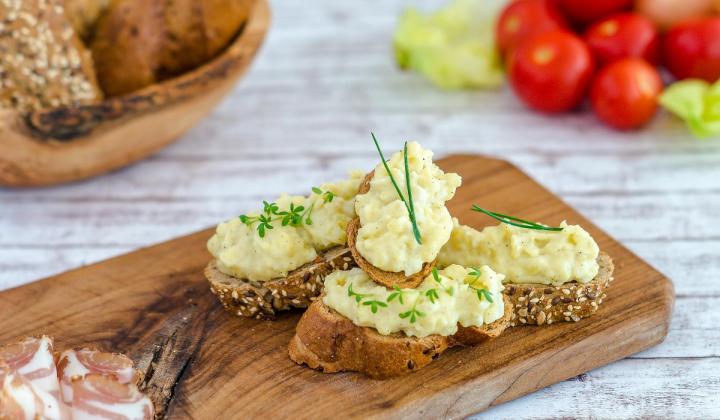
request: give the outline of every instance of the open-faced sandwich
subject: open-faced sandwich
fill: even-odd
[[[309,196],[282,196],[274,202],[265,202],[261,212],[244,215],[219,225],[207,246],[215,259],[205,268],[211,287],[226,308],[237,315],[270,318],[280,310],[309,307],[301,319],[288,349],[291,359],[324,372],[358,371],[375,378],[391,377],[422,368],[451,346],[477,344],[500,335],[507,327],[524,324],[547,325],[560,321],[577,321],[594,313],[603,301],[614,270],[612,261],[582,227],[562,222],[557,228],[490,211],[476,205],[471,209],[502,222],[478,231],[453,219],[446,205],[461,185],[460,175],[443,172],[432,160],[433,154],[415,142],[406,143],[403,150],[386,159],[373,135],[380,162],[369,174],[355,173],[347,180],[314,188]]]
[[[301,319],[289,347],[289,354],[294,361],[325,372],[358,371],[375,378],[393,377],[422,368],[451,346],[478,344],[500,334],[509,324],[511,314],[510,305],[502,296],[502,276],[483,264],[478,270],[454,264],[438,271],[434,266],[439,253],[451,236],[453,222],[445,203],[452,198],[462,181],[456,173],[445,173],[432,162],[432,153],[414,142],[406,143],[404,151],[395,154],[387,162],[378,145],[381,161],[362,183],[355,201],[356,218],[347,226],[348,245],[359,268],[334,272],[326,277],[322,297],[311,305]]]
[[[266,319],[272,319],[278,311],[294,308],[305,308],[321,293],[323,277],[336,269],[349,269],[355,265],[350,252],[346,245],[346,227],[354,215],[355,196],[363,176],[361,172],[353,172],[348,179],[335,183],[329,183],[313,188],[310,196],[292,196],[284,194],[273,202],[264,202],[262,211],[237,217],[220,224],[207,246],[214,258],[205,269],[205,274],[210,282],[212,292],[216,294],[226,309],[236,315]]]
[[[605,298],[605,290],[613,279],[614,266],[609,255],[601,253],[597,244],[588,232],[578,225],[572,225],[562,222],[559,227],[552,227],[488,211],[474,205],[472,209],[502,221],[499,225],[487,227],[480,231],[460,224],[454,218],[454,227],[450,240],[442,249],[438,258],[438,266],[443,267],[458,264],[469,266],[487,265],[504,276],[505,289],[504,294],[510,298],[513,308],[512,324],[549,324],[560,321],[577,321],[594,313]]]

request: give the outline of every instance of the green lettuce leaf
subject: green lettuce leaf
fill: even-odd
[[[508,0],[452,0],[446,7],[428,15],[423,14],[415,9],[409,9],[401,16],[394,37],[395,56],[399,66],[422,74],[438,86],[448,89],[471,88],[493,88],[503,85],[503,71],[495,44],[494,33],[495,21],[500,10]]]
[[[692,79],[687,79],[674,83],[666,88],[660,97],[660,104],[668,111],[685,121],[692,134],[697,138],[704,139],[720,135],[720,81],[711,85],[704,80]]]

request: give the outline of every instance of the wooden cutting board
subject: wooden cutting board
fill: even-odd
[[[468,210],[473,202],[500,212],[556,225],[563,220],[583,225],[615,260],[616,274],[605,302],[593,317],[578,322],[539,327],[524,326],[510,329],[497,339],[477,348],[453,348],[423,370],[398,379],[383,381],[370,380],[356,373],[324,374],[294,364],[288,357],[286,348],[301,312],[287,313],[274,322],[239,318],[226,313],[210,292],[201,271],[210,258],[204,246],[213,230],[206,230],[0,293],[0,343],[27,334],[53,334],[58,348],[90,344],[129,354],[147,374],[147,388],[159,410],[175,418],[256,418],[437,417],[458,418],[500,404],[658,344],[666,336],[674,299],[673,287],[670,281],[512,165],[504,161],[475,156],[452,156],[438,162],[443,169],[460,173],[464,183],[450,204],[450,211],[464,223],[480,228],[495,221]]]

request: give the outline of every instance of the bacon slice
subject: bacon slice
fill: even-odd
[[[105,376],[98,374],[91,373],[82,377],[72,380],[73,398],[71,406],[73,420],[84,420],[108,419],[117,420],[152,420],[154,415],[152,403],[149,398],[141,393],[135,384],[128,383],[122,384],[110,376]]]
[[[28,337],[11,344],[0,346],[0,360],[4,360],[11,371],[16,371],[38,388],[51,394],[58,395],[59,391],[59,386],[56,367],[53,355],[53,340],[49,337],[43,336],[39,338],[35,337]]]
[[[66,350],[60,356],[58,364],[58,375],[60,380],[63,402],[70,403],[73,399],[73,392],[72,381],[83,377],[89,374],[95,374],[108,375],[113,377],[122,384],[135,383],[138,378],[138,374],[134,367],[132,360],[121,354],[104,352],[94,349],[85,348],[77,350]]]
[[[38,419],[59,420],[69,419],[69,411],[61,405],[57,398],[9,367],[5,362],[0,361],[0,418],[4,419],[19,420],[25,419],[30,420]]]

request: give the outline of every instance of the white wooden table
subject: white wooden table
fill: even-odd
[[[274,19],[270,35],[250,73],[214,113],[178,143],[140,164],[90,181],[54,188],[20,191],[0,190],[0,289],[8,288],[216,224],[284,191],[304,194],[312,184],[343,177],[349,168],[368,168],[377,161],[368,133],[375,130],[387,150],[398,149],[404,139],[417,139],[441,155],[460,152],[485,153],[511,160],[675,281],[677,297],[670,333],[662,345],[485,412],[482,418],[629,417],[720,418],[720,140],[703,142],[692,139],[681,124],[662,114],[645,130],[624,135],[603,127],[587,112],[548,118],[528,111],[508,92],[446,92],[437,90],[416,75],[401,73],[394,65],[389,42],[397,17],[408,1],[373,0],[357,2],[283,0],[274,2]]]

